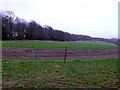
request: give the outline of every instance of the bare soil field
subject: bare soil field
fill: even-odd
[[[90,59],[94,58],[92,59],[99,58],[118,58],[118,49],[68,49],[67,52],[67,59]],[[2,47],[2,58],[5,59],[13,59],[20,60],[18,59],[28,60],[32,59],[32,48],[14,48]],[[35,55],[35,59],[45,59],[49,60],[56,59],[64,59],[64,51],[66,50],[62,49],[44,49],[36,48],[34,49]]]

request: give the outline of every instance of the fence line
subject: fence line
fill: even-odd
[[[66,58],[67,50],[67,46],[65,47],[64,56],[64,63],[66,63],[66,62],[67,56]],[[32,48],[32,60],[35,60],[35,51],[33,47]]]
[[[118,56],[118,49],[100,49],[102,50],[98,49],[71,49],[66,47],[62,49],[41,49],[35,48],[31,47],[33,48],[3,48],[2,53],[3,60],[4,59],[13,59],[17,60],[21,59],[25,60],[29,60],[33,59],[31,60],[44,59],[57,59],[64,60],[65,63],[67,61],[65,60],[72,59],[88,58],[101,58],[116,57]]]

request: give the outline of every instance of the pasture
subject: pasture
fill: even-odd
[[[2,72],[3,72],[2,76],[3,82],[2,81],[3,87],[4,88],[117,88],[119,87],[118,74],[119,62],[118,64],[118,59],[117,57],[116,59],[118,46],[109,44],[98,43],[86,41],[87,42],[44,42],[22,41],[18,41],[14,42],[3,42],[2,44],[4,55],[2,56],[6,55],[6,50],[8,56],[8,53],[10,57],[11,53],[15,54],[15,53],[19,52],[17,58],[21,54],[25,54],[24,51],[25,50],[29,49],[33,47],[37,50],[41,49],[42,50],[47,49],[47,53],[52,51],[55,52],[51,54],[61,54],[53,51],[58,50],[64,49],[66,46],[70,49],[69,51],[77,50],[76,51],[76,52],[81,54],[77,54],[74,52],[69,56],[71,57],[75,57],[79,56],[77,60],[71,58],[67,60],[67,63],[64,63],[63,59],[59,60],[61,59],[48,60],[49,56],[45,59],[29,60],[31,59],[22,60],[18,58],[15,59],[15,60],[7,58],[8,57],[7,55],[5,59],[3,56],[2,63]],[[90,59],[84,58],[88,56],[94,56]],[[82,59],[78,59],[83,55],[84,56]],[[105,55],[110,57],[109,58],[107,57],[103,58]],[[104,50],[108,50],[105,53]],[[95,55],[97,59],[94,58]],[[13,52],[10,51],[14,50],[13,51]],[[112,57],[109,56],[113,55],[112,56]],[[20,52],[18,51],[21,50]],[[67,52],[70,53],[72,52]]]
[[[72,88],[118,88],[118,59],[79,59],[77,60],[70,60],[66,63],[65,63],[61,60],[35,60],[37,61],[30,60],[24,61],[26,60],[3,60],[3,87],[6,88],[48,88],[63,88],[67,87]]]
[[[29,48],[33,48],[31,47],[38,48],[65,48],[67,46],[69,48],[73,48],[88,49],[105,49],[114,48],[118,48],[118,46],[116,45],[107,44],[103,43],[94,42],[90,41],[78,42],[45,42],[31,41],[18,41],[14,42],[2,42],[2,46],[5,47],[16,47]]]

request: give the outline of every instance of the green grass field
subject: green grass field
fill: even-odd
[[[27,88],[63,88],[67,87],[72,88],[104,88],[118,88],[118,59],[81,59],[77,60],[70,60],[65,63],[61,60],[19,60],[3,60],[3,88],[16,88],[20,87]]]
[[[74,43],[76,42],[40,42],[26,41],[17,41],[15,42],[3,42],[2,45],[4,47],[15,47],[30,48],[32,47],[37,48],[65,48],[67,46],[69,48],[79,48],[94,49],[104,49],[107,48],[105,49],[109,48],[107,49],[112,48],[118,48],[118,46],[108,44],[98,43],[88,41],[82,42],[77,43],[79,42]]]
[[[68,60],[65,64],[63,60],[9,60],[3,59],[2,62],[2,70],[3,88],[16,88],[20,87],[27,88],[72,88],[104,88],[117,88],[119,87],[118,82],[118,58],[114,59],[86,59]],[[39,48],[65,48],[66,46],[69,48],[75,48],[94,49],[103,49],[118,48],[118,46],[107,44],[91,42],[87,41],[83,42],[57,42],[45,42],[25,41],[17,41],[15,42],[4,42],[3,41],[2,46],[0,42],[0,46],[5,47],[13,47],[32,48],[30,47]]]

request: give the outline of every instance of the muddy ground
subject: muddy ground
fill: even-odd
[[[84,59],[99,58],[118,58],[118,49],[67,49],[67,59],[82,59],[86,58]],[[2,50],[2,58],[5,59],[16,59],[16,60],[20,59],[27,60],[32,59],[32,48],[13,48],[3,47]],[[57,59],[64,59],[64,54],[65,50],[63,49],[42,49],[36,48],[35,50],[34,48],[35,59],[50,59],[48,60]]]

